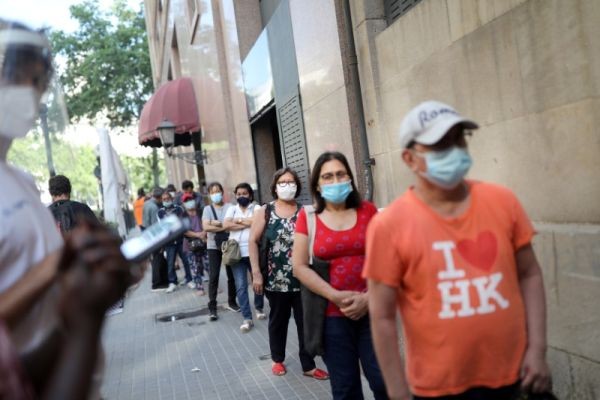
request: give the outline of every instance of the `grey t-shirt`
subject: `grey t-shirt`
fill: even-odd
[[[202,216],[202,220],[208,220],[206,221],[218,219],[222,224],[225,216],[227,209],[232,205],[228,203],[224,203],[224,205],[220,208],[213,206],[215,210],[217,218],[215,218],[210,205],[204,207]],[[207,244],[207,249],[211,249],[216,250],[217,248],[215,240],[215,232],[207,232],[208,239]]]

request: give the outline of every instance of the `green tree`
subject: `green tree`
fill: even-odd
[[[72,186],[72,199],[84,201],[96,209],[98,205],[98,179],[92,174],[97,162],[94,150],[91,146],[73,146],[59,136],[51,136],[54,159],[57,174],[63,174],[70,179]],[[49,173],[44,162],[44,144],[42,134],[35,132],[22,139],[14,141],[8,156],[9,161],[27,171],[33,175],[40,190],[46,190],[49,177]]]
[[[138,157],[122,156],[121,159],[123,166],[129,176],[131,183],[132,194],[135,196],[139,188],[144,188],[147,193],[155,186],[154,181],[154,176],[152,168],[153,164],[152,155],[144,157]],[[164,169],[159,169],[159,182],[166,182],[166,175]]]
[[[94,208],[98,208],[99,186],[99,181],[93,174],[98,162],[94,148],[90,145],[75,146],[71,144],[61,136],[54,135],[51,139],[56,169],[56,173],[65,175],[70,179],[72,186],[72,199],[85,202]],[[14,141],[8,155],[9,162],[27,171],[33,175],[40,190],[46,191],[49,178],[49,173],[44,161],[44,139],[37,130],[22,139]],[[152,155],[144,157],[121,156],[121,161],[130,181],[131,193],[134,197],[138,188],[143,188],[148,192],[153,186]],[[159,172],[160,182],[166,182],[166,176],[162,167]]]
[[[65,92],[65,100],[70,118],[75,121],[85,119],[94,122],[99,118],[107,117],[111,128],[122,128],[137,124],[143,106],[151,94],[153,89],[144,15],[142,11],[136,12],[128,7],[125,0],[116,0],[109,11],[101,10],[96,1],[87,0],[70,7],[71,16],[79,23],[79,29],[71,33],[60,31],[51,32],[50,38],[56,58],[65,62],[59,62],[60,80]],[[146,178],[140,178],[140,174],[144,176],[152,176],[151,183],[158,184],[162,170],[156,161],[158,157],[154,149],[154,157],[147,157],[135,162],[129,162],[128,172],[134,186],[154,187],[146,182]],[[132,165],[142,165],[147,169],[142,171]]]
[[[59,69],[61,82],[65,90],[67,107],[70,117],[76,121],[84,117],[93,122],[100,115],[108,117],[111,128],[131,126],[138,119],[144,104],[153,90],[144,17],[142,11],[136,12],[129,8],[124,0],[116,0],[110,12],[101,10],[95,1],[88,0],[70,7],[71,16],[78,21],[80,29],[71,33],[55,30],[50,36],[56,58],[67,60]]]

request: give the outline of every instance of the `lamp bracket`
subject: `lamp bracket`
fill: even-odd
[[[176,153],[167,151],[168,155],[173,158],[177,158],[189,163],[193,164],[200,165],[206,164],[208,159],[206,150],[199,150],[201,151],[184,152],[180,153]]]

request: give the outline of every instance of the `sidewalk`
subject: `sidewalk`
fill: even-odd
[[[151,275],[149,270],[140,285],[126,300],[123,313],[107,317],[103,338],[106,357],[106,366],[102,392],[103,398],[107,400],[126,399],[217,399],[222,400],[237,399],[331,399],[329,381],[319,381],[303,376],[298,356],[298,345],[295,325],[292,318],[289,328],[286,361],[288,373],[282,377],[272,376],[268,342],[267,320],[254,320],[255,328],[243,335],[239,330],[242,319],[240,314],[219,308],[219,321],[209,322],[207,312],[207,296],[197,297],[191,289],[180,287],[174,293],[150,292]],[[197,316],[174,321],[160,322],[155,318],[169,314],[187,311]],[[363,377],[363,390],[368,400],[373,398]],[[226,293],[220,293],[218,299],[220,307],[226,303]],[[225,274],[222,270],[220,287],[226,291]],[[317,367],[324,368],[322,360],[317,357]]]

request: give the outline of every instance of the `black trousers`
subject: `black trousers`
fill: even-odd
[[[516,400],[518,397],[520,382],[515,383],[515,384],[498,388],[487,388],[483,387],[470,389],[460,394],[437,397],[426,397],[414,396],[413,399],[418,400],[426,400],[430,399],[443,400]]]
[[[208,307],[210,312],[216,312],[218,287],[222,261],[222,253],[220,250],[212,249],[208,249],[209,273],[209,281],[208,294],[209,298]],[[236,289],[234,277],[230,266],[226,266],[228,301],[228,305],[237,305],[236,298]]]
[[[303,315],[301,297],[300,292],[286,292],[264,291],[269,302],[270,308],[268,328],[271,357],[274,362],[283,362],[285,358],[285,352],[289,321],[292,310],[297,329],[299,348],[299,356],[303,371],[309,371],[315,368],[315,363],[313,358],[308,354],[304,348],[303,321]]]
[[[151,254],[152,281],[152,288],[156,288],[161,286],[165,286],[169,284],[168,277],[167,262],[161,250],[159,250]]]

